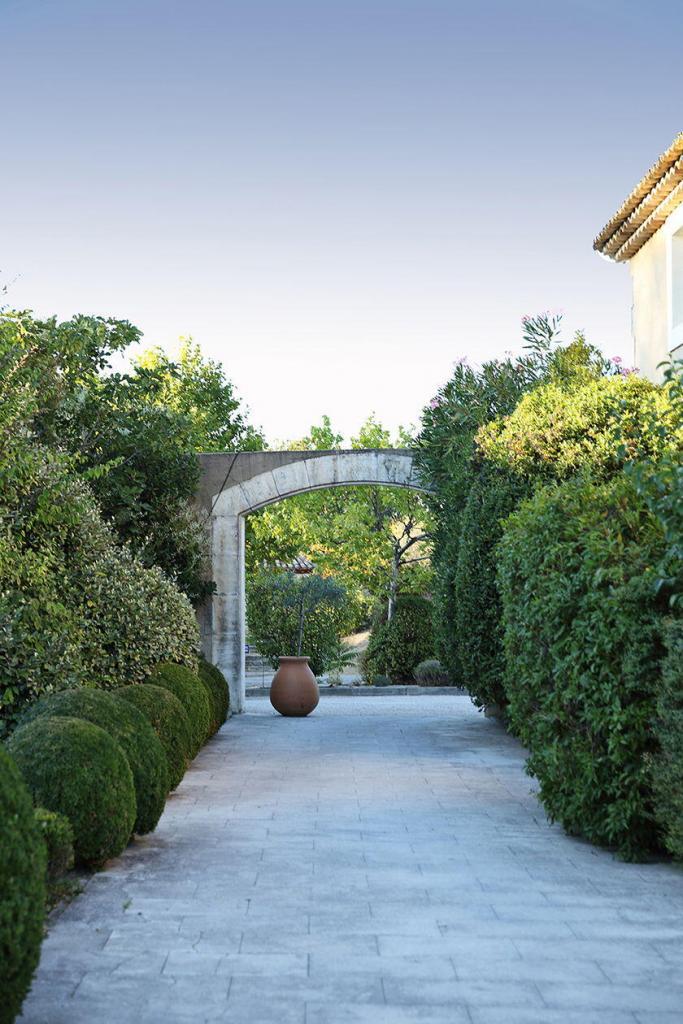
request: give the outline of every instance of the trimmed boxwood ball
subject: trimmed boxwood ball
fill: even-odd
[[[35,703],[22,718],[22,723],[46,715],[83,719],[104,729],[120,746],[130,766],[135,786],[137,813],[133,831],[141,835],[154,830],[162,813],[169,788],[169,773],[165,753],[155,732],[145,715],[129,703],[110,693],[94,689],[81,688],[48,695]]]
[[[45,845],[47,858],[47,877],[49,881],[54,881],[60,878],[73,867],[74,859],[73,830],[69,821],[64,815],[39,807],[35,809],[35,820]]]
[[[166,662],[159,665],[148,679],[150,683],[165,688],[174,694],[184,706],[190,722],[192,741],[191,758],[195,756],[211,734],[211,710],[208,694],[205,686],[198,677],[186,667]]]
[[[59,716],[44,716],[19,727],[9,740],[8,748],[16,762],[36,804],[65,815],[70,821],[74,834],[74,852],[77,863],[98,868],[107,860],[120,854],[130,840],[136,816],[135,790],[130,767],[120,747],[105,730],[87,721]]]
[[[197,674],[208,690],[213,713],[213,733],[217,732],[227,719],[229,710],[229,690],[227,680],[219,669],[214,665],[202,658],[199,663]]]
[[[156,685],[144,683],[122,687],[115,691],[116,696],[129,702],[145,715],[156,733],[166,755],[169,773],[169,789],[174,790],[182,779],[192,755],[192,741],[190,721],[180,700],[169,690]]]
[[[4,749],[0,747],[0,903],[0,1024],[11,1024],[19,1012],[39,959],[43,930],[46,892],[45,883],[46,857],[45,846],[35,821],[31,797],[18,768]]]

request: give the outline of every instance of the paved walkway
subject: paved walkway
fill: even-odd
[[[247,714],[229,722],[201,754],[168,805],[156,834],[136,842],[59,917],[44,945],[41,967],[22,1019],[29,1024],[197,1024],[520,1024],[681,1024],[683,1012],[683,873],[667,865],[626,865],[548,825],[524,775],[522,750],[497,724],[478,715],[464,696],[324,698],[314,716],[304,720],[278,718],[264,699],[250,701]]]

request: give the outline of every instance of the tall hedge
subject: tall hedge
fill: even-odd
[[[0,1024],[12,1024],[20,1009],[39,959],[45,911],[46,849],[35,819],[31,797],[17,767],[7,752],[0,746]]]
[[[683,861],[683,621],[670,620],[665,627],[666,654],[662,667],[662,680],[658,695],[654,728],[660,747],[655,755],[652,767],[655,793],[655,814],[662,831],[664,845],[677,860]]]
[[[453,617],[457,649],[465,683],[476,706],[503,705],[506,701],[503,680],[505,668],[501,603],[496,578],[496,546],[502,534],[504,520],[530,490],[528,479],[484,463],[472,485],[464,508],[454,581],[457,598]]]
[[[541,489],[508,519],[498,550],[498,582],[502,599],[506,663],[505,684],[511,728],[531,750],[527,769],[540,781],[540,797],[550,817],[559,820],[569,832],[615,847],[626,857],[637,857],[658,845],[658,834],[654,820],[650,755],[656,746],[652,727],[662,653],[661,602],[656,590],[656,566],[662,550],[662,531],[624,472],[605,484],[584,477]]]

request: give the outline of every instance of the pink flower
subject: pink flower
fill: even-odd
[[[435,409],[439,407],[440,403],[440,401],[438,397],[433,397],[435,398],[432,398],[429,404],[430,409],[434,410]]]
[[[453,362],[454,367],[461,366],[467,364],[468,358],[465,354],[465,356],[461,356]]]
[[[615,357],[611,357],[611,362],[618,366],[619,365],[623,362],[622,358],[619,356],[613,356]]]

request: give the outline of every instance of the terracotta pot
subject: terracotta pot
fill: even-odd
[[[309,657],[290,657],[280,656],[279,666],[271,684],[270,693],[270,701],[275,710],[284,716],[306,716],[314,710],[319,701],[319,690],[317,682],[308,664]]]

